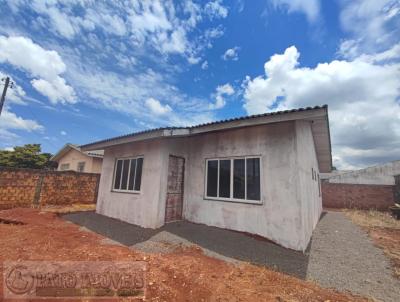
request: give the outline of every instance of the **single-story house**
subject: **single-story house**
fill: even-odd
[[[95,173],[101,173],[102,168],[103,154],[104,154],[103,150],[84,151],[83,152],[79,146],[68,143],[62,147],[55,155],[50,158],[50,160],[58,163],[57,171],[62,171],[68,171],[67,170],[80,172]]]
[[[149,130],[103,140],[80,146],[85,151],[104,149],[104,156],[96,212],[147,228],[157,228],[169,222],[184,219],[192,222],[260,235],[288,248],[305,251],[322,211],[319,172],[330,172],[332,165],[328,115],[327,105],[321,107],[305,108],[249,116],[187,127],[172,127]]]

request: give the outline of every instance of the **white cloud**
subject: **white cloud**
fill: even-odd
[[[198,57],[198,53],[208,46],[208,41],[204,34],[198,32],[197,24],[203,20],[203,16],[226,17],[227,13],[227,8],[223,6],[220,0],[210,2],[202,5],[190,0],[176,2],[172,0],[151,0],[147,1],[135,0],[122,2],[112,1],[99,2],[75,0],[67,1],[56,0],[48,1],[21,1],[10,3],[11,11],[15,13],[23,9],[29,9],[39,16],[33,22],[39,29],[43,28],[61,37],[69,40],[85,38],[85,35],[90,34],[96,35],[95,30],[102,30],[105,35],[102,38],[102,46],[112,38],[119,38],[124,37],[123,43],[129,48],[139,49],[146,47],[153,49],[164,55],[177,54],[187,57]],[[196,30],[197,34],[189,38],[190,34]]]
[[[217,86],[215,96],[216,102],[213,104],[209,104],[209,109],[213,110],[214,109],[219,109],[223,108],[226,104],[225,98],[226,96],[230,96],[234,94],[234,88],[228,83],[220,86]]]
[[[281,8],[287,10],[289,14],[290,13],[297,12],[304,13],[310,22],[314,22],[318,19],[320,11],[320,4],[319,0],[272,0],[272,4],[277,8]]]
[[[10,141],[18,138],[18,135],[11,130],[20,130],[30,132],[35,131],[42,132],[45,128],[37,122],[33,120],[25,119],[7,110],[7,108],[4,108],[0,117],[0,142]]]
[[[63,136],[66,136],[67,134],[67,132],[62,130],[61,132],[60,130],[60,134]]]
[[[156,115],[163,115],[172,112],[172,108],[167,104],[168,105],[163,105],[156,99],[152,98],[148,98],[145,102],[145,104],[151,112],[155,114]]]
[[[201,66],[202,69],[204,70],[208,69],[209,65],[208,66],[208,61],[204,61]]]
[[[344,40],[340,48],[339,52],[343,57],[351,59],[363,53],[373,53],[383,51],[390,47],[397,42],[400,35],[400,2],[397,0],[354,0],[350,1],[346,0],[342,0],[340,3],[342,9],[340,13],[340,22],[343,29],[352,35],[352,38]]]
[[[245,101],[245,108],[249,114],[262,113],[266,111],[317,105],[327,103],[329,107],[333,148],[336,160],[334,164],[340,167],[361,166],[391,159],[390,155],[395,151],[400,155],[400,107],[398,100],[400,93],[400,62],[381,60],[387,58],[387,54],[377,54],[373,56],[361,56],[353,61],[337,60],[327,63],[320,63],[315,68],[299,67],[298,59],[300,55],[295,46],[286,49],[284,53],[272,56],[264,65],[265,75],[254,78],[247,77],[243,84]],[[389,50],[391,59],[397,51]]]
[[[71,86],[67,85],[64,79],[60,77],[56,77],[53,81],[49,81],[42,79],[34,79],[30,82],[34,88],[42,94],[48,97],[51,103],[55,104],[59,102],[64,103],[76,103],[75,92]]]
[[[222,0],[213,0],[215,1],[211,1],[206,4],[204,9],[206,13],[211,19],[218,18],[226,18],[228,14],[228,9],[224,6],[222,4]]]
[[[64,79],[59,75],[65,72],[66,67],[59,54],[55,51],[43,49],[43,48],[28,38],[18,36],[9,36],[11,37],[0,36],[0,62],[7,62],[16,67],[25,70],[34,77],[39,77],[39,79],[33,79],[32,84],[39,92],[48,97],[54,103],[60,102],[63,103],[75,103],[76,99],[74,91],[72,87],[66,84]]]
[[[201,58],[199,57],[192,57],[192,56],[188,58],[188,62],[193,65],[198,64],[201,60]]]
[[[227,51],[223,54],[222,58],[225,60],[232,60],[237,61],[239,59],[238,56],[238,52],[240,48],[236,46],[235,47],[225,50]]]

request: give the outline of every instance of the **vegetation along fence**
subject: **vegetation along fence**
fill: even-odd
[[[80,173],[72,171],[55,171],[28,169],[4,168],[0,168],[0,209],[5,209],[15,207],[26,207],[44,205],[68,205],[80,203],[87,204],[96,203],[100,174],[88,173]]]

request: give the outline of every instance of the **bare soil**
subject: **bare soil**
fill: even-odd
[[[248,264],[237,266],[203,255],[201,248],[191,248],[178,250],[170,254],[147,254],[132,250],[124,246],[104,244],[100,235],[82,230],[76,225],[67,222],[58,217],[56,213],[24,208],[18,208],[9,210],[0,211],[0,218],[23,223],[24,224],[0,224],[0,261],[11,260],[69,260],[73,261],[84,260],[143,260],[148,263],[147,288],[146,301],[326,301],[367,301],[366,299],[322,288],[312,283],[260,267]],[[0,286],[0,298],[4,287]],[[1,270],[1,279],[3,274]]]
[[[400,220],[396,220],[388,213],[371,210],[367,211],[359,210],[346,210],[345,213],[351,218],[353,222],[359,225],[365,229],[373,240],[376,246],[380,247],[390,259],[392,263],[395,276],[400,279]]]

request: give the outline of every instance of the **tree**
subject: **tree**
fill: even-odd
[[[16,146],[13,151],[0,150],[0,166],[3,167],[24,168],[41,169],[50,168],[54,165],[49,161],[52,155],[49,153],[41,153],[41,144],[27,144],[23,146]]]

